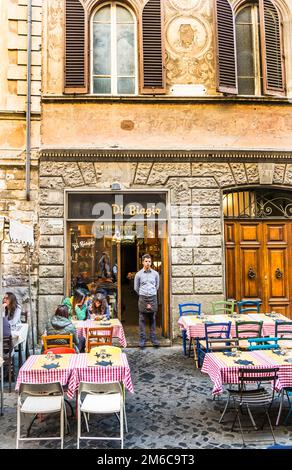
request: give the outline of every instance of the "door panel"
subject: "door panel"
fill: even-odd
[[[292,221],[270,221],[256,222],[228,220],[225,224],[225,249],[226,271],[226,284],[227,298],[244,299],[262,299],[261,311],[266,312],[274,310],[292,319],[290,304],[292,296]]]

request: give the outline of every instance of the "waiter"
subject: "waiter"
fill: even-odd
[[[147,318],[149,319],[150,329],[150,338],[154,347],[159,347],[156,335],[156,314],[158,309],[157,296],[157,292],[159,288],[159,275],[155,270],[151,269],[151,256],[145,253],[142,257],[143,268],[136,273],[134,280],[134,290],[139,296],[138,306],[139,314],[140,345],[142,349],[145,347],[146,339],[146,332],[145,330]]]

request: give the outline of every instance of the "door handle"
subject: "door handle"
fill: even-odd
[[[248,278],[251,279],[255,279],[256,277],[256,273],[253,267],[254,266],[250,266],[248,272]]]
[[[283,275],[283,273],[280,269],[279,267],[278,267],[275,272],[275,277],[278,279],[282,279]]]

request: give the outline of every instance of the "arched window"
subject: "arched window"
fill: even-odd
[[[137,94],[137,30],[136,19],[131,10],[117,2],[112,2],[101,6],[92,14],[91,33],[91,89],[94,94],[120,95]]]

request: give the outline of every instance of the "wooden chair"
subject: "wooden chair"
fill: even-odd
[[[71,334],[62,334],[58,335],[42,335],[42,339],[43,345],[44,350],[62,346],[63,347],[73,348],[73,335]]]
[[[239,341],[239,348],[245,350],[247,350],[250,345],[248,341],[249,338],[258,338],[262,337],[262,331],[263,321],[255,322],[257,321],[236,321],[235,325],[236,327],[236,337]]]
[[[86,352],[89,353],[92,347],[101,346],[106,346],[104,345],[110,346],[112,345],[112,341],[113,327],[96,327],[92,328],[88,328],[87,332],[86,343]]]
[[[234,304],[235,304],[234,300],[226,301],[222,300],[224,301],[216,301],[212,302],[212,308],[213,314],[233,314],[234,312]]]
[[[11,386],[12,380],[14,383],[15,377],[14,355],[14,349],[12,341],[12,337],[11,335],[7,337],[3,337],[3,355],[4,365],[6,365],[8,372],[9,389],[9,393],[11,393]]]

